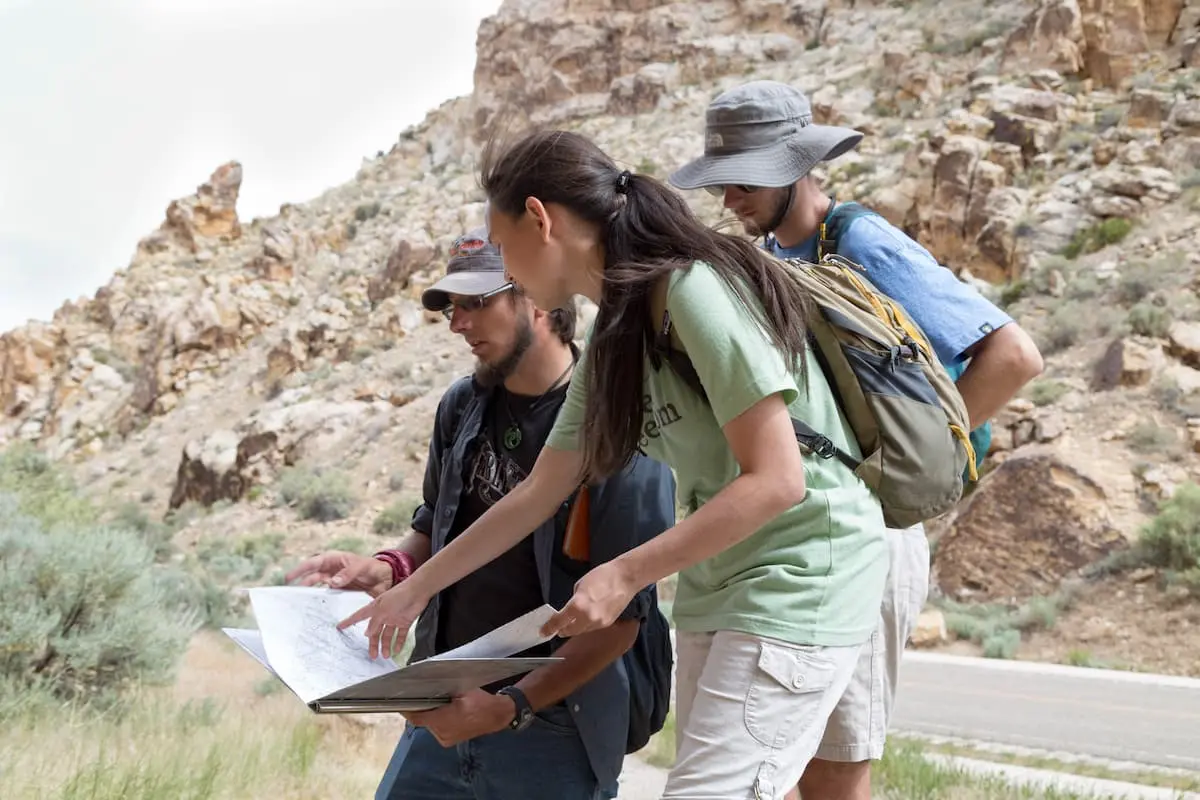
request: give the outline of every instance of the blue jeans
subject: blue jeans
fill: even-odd
[[[442,747],[428,730],[407,725],[375,794],[376,800],[598,800],[615,797],[615,791],[602,793],[590,764],[584,746],[568,710],[563,705],[540,710],[531,725],[522,732],[506,730],[473,739],[449,748]]]

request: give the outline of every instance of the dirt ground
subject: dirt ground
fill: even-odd
[[[1060,613],[1053,627],[1026,635],[1016,654],[1017,659],[1196,677],[1200,677],[1200,605],[1175,591],[1158,587],[1158,576],[1148,573],[1109,577],[1083,586],[1071,607]],[[979,656],[982,648],[969,642],[955,641],[930,651]]]

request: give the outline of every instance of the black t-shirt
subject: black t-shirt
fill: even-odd
[[[511,394],[502,386],[496,388],[484,418],[483,429],[467,455],[465,489],[446,542],[453,539],[528,475],[553,425],[568,388],[564,385],[542,397]],[[443,591],[439,616],[438,651],[443,652],[471,641],[542,605],[543,601],[534,553],[533,536],[527,536],[519,544]],[[550,655],[549,642],[516,655],[531,657]],[[515,678],[485,687],[493,691],[503,685],[516,682]]]

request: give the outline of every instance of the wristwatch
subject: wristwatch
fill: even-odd
[[[522,731],[533,722],[534,712],[524,693],[514,685],[509,685],[498,690],[497,694],[510,697],[516,705],[516,712],[513,719],[509,724],[509,728],[515,731]]]

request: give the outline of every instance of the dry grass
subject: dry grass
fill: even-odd
[[[60,709],[7,721],[0,733],[0,764],[5,800],[148,800],[168,797],[183,800],[240,800],[247,798],[346,800],[372,796],[398,736],[400,721],[379,718],[366,725],[343,717],[313,715],[290,693],[218,633],[205,631],[193,640],[174,687],[132,697],[118,715],[83,714]],[[875,795],[886,800],[1083,800],[1076,795],[1015,787],[995,778],[983,778],[929,761],[923,755],[925,745],[895,738],[874,770]],[[674,758],[674,717],[638,756],[666,769]]]
[[[6,723],[0,735],[5,800],[60,798],[64,800],[148,800],[168,797],[192,800],[260,798],[327,799],[371,797],[399,735],[399,722],[365,726],[343,718],[314,716],[290,693],[220,634],[205,631],[194,639],[174,688],[133,696],[117,713],[101,716],[56,708]]]

